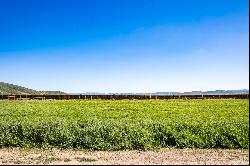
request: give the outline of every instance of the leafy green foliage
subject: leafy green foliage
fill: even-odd
[[[34,101],[36,100],[24,101],[14,101],[4,100],[0,101],[0,147],[49,147],[70,148],[102,150],[141,149],[148,149],[166,147],[189,148],[249,148],[249,100],[234,99],[196,100],[181,100],[177,99],[175,100],[70,100],[64,101],[56,100]]]

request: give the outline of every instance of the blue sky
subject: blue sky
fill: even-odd
[[[74,93],[79,92],[118,92],[122,93],[131,92],[188,91],[196,90],[237,89],[249,88],[249,15],[249,0],[120,0],[1,0],[0,5],[0,81],[16,84],[38,90],[57,90]]]

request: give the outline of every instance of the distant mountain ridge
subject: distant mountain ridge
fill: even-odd
[[[64,95],[68,94],[77,95],[83,94],[92,95],[107,95],[106,93],[91,92],[83,93],[67,93],[59,91],[38,91],[24,87],[12,84],[1,82],[0,83],[0,95]],[[249,90],[247,89],[242,89],[238,90],[224,90],[204,91],[200,91],[182,92],[184,93],[178,92],[165,92],[145,93],[108,93],[108,95],[142,95],[148,94],[165,95],[202,95],[202,94],[206,95],[212,94],[210,95],[217,94],[222,94],[220,95],[227,94],[249,94]]]
[[[206,94],[208,95],[225,94],[249,94],[249,90],[247,89],[242,89],[238,90],[222,90],[206,91],[199,91],[183,92],[184,93],[176,92],[157,92],[154,94],[169,94],[174,95],[172,94],[185,95],[203,95],[201,94],[206,95]]]
[[[1,82],[0,83],[0,95],[53,95],[64,94],[68,94],[60,91],[38,91],[24,87],[12,84]]]

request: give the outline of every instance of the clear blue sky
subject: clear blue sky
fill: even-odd
[[[180,91],[228,89],[249,89],[249,15],[249,0],[0,0],[0,81],[16,84],[38,90],[57,90],[74,93],[79,92],[143,92]]]

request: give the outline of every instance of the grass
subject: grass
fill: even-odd
[[[68,158],[66,158],[65,157],[64,162],[70,162],[72,160]]]
[[[75,159],[80,162],[93,162],[98,160],[96,160],[91,158],[81,157],[76,157]]]
[[[32,161],[36,161],[37,165],[38,164],[40,163],[47,164],[57,161],[61,161],[61,159],[57,157],[52,156],[52,157],[45,156],[41,155],[41,156],[33,158],[32,157]]]
[[[43,162],[44,163],[51,163],[56,161],[60,161],[61,159],[57,157],[48,157],[50,158],[45,158]]]
[[[191,148],[195,147],[200,148],[242,148],[247,149],[249,146],[249,99],[228,99],[186,100],[173,99],[171,100],[66,100],[62,101],[56,100],[34,101],[36,100],[24,101],[14,101],[4,100],[0,101],[0,147],[30,147],[47,148],[51,147],[99,150],[143,149],[152,149],[164,147]]]
[[[2,164],[12,163],[15,164],[29,164],[34,163],[39,164],[43,163],[44,164],[49,164],[57,161],[61,161],[61,159],[57,157],[51,156],[53,157],[43,156],[38,156],[38,157],[24,158],[14,159],[2,160]],[[69,160],[64,161],[66,160],[63,161],[68,162],[72,160],[67,161]]]

